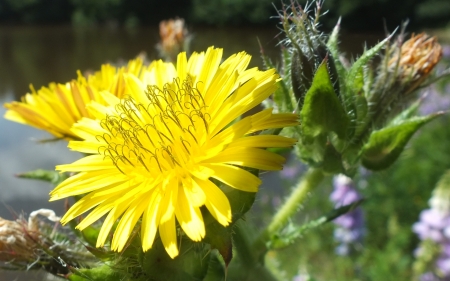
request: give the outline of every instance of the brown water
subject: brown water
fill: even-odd
[[[0,27],[0,104],[18,99],[27,92],[31,82],[37,89],[51,82],[66,82],[76,77],[76,70],[97,70],[102,63],[124,61],[134,58],[138,53],[145,51],[150,59],[156,59],[157,55],[154,47],[158,40],[157,28],[143,28],[131,31],[115,28],[97,28],[80,30],[69,27]],[[47,133],[0,118],[0,181],[0,216],[9,219],[13,217],[10,210],[5,206],[10,206],[14,211],[28,213],[41,207],[52,208],[62,214],[62,202],[48,203],[48,193],[52,187],[47,183],[17,179],[14,174],[39,168],[54,169],[55,165],[70,162],[79,158],[78,154],[68,151],[65,142],[39,144],[34,140],[45,139],[49,137]],[[192,28],[194,37],[191,50],[196,51],[204,51],[210,45],[224,48],[224,57],[243,50],[253,55],[251,66],[261,66],[259,40],[266,53],[276,61],[278,48],[277,29],[257,28],[214,29]],[[0,280],[42,280],[42,275],[9,273],[0,272]],[[361,52],[363,45],[360,36],[350,41],[344,39],[346,51],[353,54]],[[369,46],[378,40],[378,35],[370,38]],[[5,110],[1,107],[0,116],[4,115]]]

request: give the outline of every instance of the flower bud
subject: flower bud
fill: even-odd
[[[159,52],[161,57],[168,61],[176,61],[176,57],[178,53],[183,51],[187,51],[188,47],[191,37],[185,25],[184,19],[177,18],[175,19],[165,20],[160,22],[159,26],[159,30],[161,41],[156,46]]]
[[[405,90],[404,94],[408,94],[414,90],[426,79],[442,57],[442,47],[437,41],[437,37],[430,37],[424,33],[416,35],[412,35],[410,39],[403,43],[400,47],[396,47],[394,52],[388,63],[390,69],[392,70],[397,69],[397,80],[403,85]]]

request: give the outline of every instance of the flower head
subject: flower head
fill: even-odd
[[[86,79],[78,70],[78,79],[64,84],[51,83],[48,87],[43,87],[37,91],[31,86],[31,93],[26,94],[20,102],[13,101],[4,105],[8,110],[5,115],[6,119],[31,126],[48,132],[57,138],[64,138],[68,140],[79,139],[70,129],[74,123],[84,117],[93,117],[86,109],[86,105],[93,100],[103,104],[107,104],[100,94],[100,92],[106,90],[121,98],[123,94],[123,73],[130,72],[139,77],[143,69],[142,59],[130,60],[126,67],[117,68],[108,64],[102,65],[101,69]]]
[[[410,39],[404,42],[400,50],[393,56],[389,62],[390,65],[394,66],[399,59],[399,66],[403,69],[404,75],[414,77],[428,75],[438,62],[442,56],[442,48],[438,42],[436,37],[430,37],[424,33],[416,35],[412,35]]]
[[[292,114],[272,114],[272,110],[268,109],[236,121],[244,113],[255,107],[275,90],[278,76],[273,69],[262,72],[254,68],[246,70],[250,56],[242,52],[230,57],[221,63],[222,49],[209,48],[206,53],[194,53],[188,61],[185,53],[179,54],[176,66],[158,61],[151,64],[143,82],[131,74],[124,74],[126,98],[120,99],[111,94],[103,93],[104,98],[109,101],[109,107],[93,102],[87,109],[98,119],[83,118],[72,130],[84,140],[70,142],[68,147],[81,152],[93,154],[71,164],[57,166],[57,170],[79,172],[62,183],[51,192],[51,200],[87,193],[63,217],[62,222],[66,223],[89,210],[94,209],[77,227],[81,230],[108,213],[100,231],[96,246],[103,246],[116,220],[121,218],[114,232],[110,248],[117,251],[123,250],[136,223],[142,218],[141,227],[142,246],[144,251],[151,248],[158,230],[167,253],[172,257],[178,256],[176,221],[187,236],[194,241],[200,241],[205,235],[205,227],[200,207],[204,206],[219,223],[225,226],[232,221],[229,199],[212,180],[217,180],[233,188],[249,192],[256,192],[261,182],[258,177],[247,171],[243,167],[267,170],[280,170],[285,158],[264,149],[268,147],[290,147],[296,140],[278,136],[253,134],[258,131],[270,128],[280,128],[296,124],[296,116]]]

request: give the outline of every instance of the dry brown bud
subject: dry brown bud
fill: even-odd
[[[408,84],[406,94],[417,88],[428,76],[442,57],[442,48],[438,42],[436,37],[431,37],[424,33],[416,35],[412,35],[410,39],[406,41],[392,57],[388,63],[390,68],[394,68],[398,66],[398,70],[399,78]]]

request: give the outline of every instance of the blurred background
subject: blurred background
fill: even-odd
[[[190,51],[202,51],[211,45],[224,48],[224,58],[236,52],[244,50],[254,56],[250,65],[263,67],[260,57],[260,45],[274,62],[278,61],[280,35],[276,17],[283,1],[263,0],[168,0],[164,1],[112,0],[0,0],[0,103],[19,99],[28,92],[30,83],[37,89],[51,82],[65,83],[76,77],[76,71],[95,71],[105,62],[121,64],[144,52],[149,60],[158,59],[158,53],[155,47],[159,41],[159,21],[171,18],[184,18],[188,30],[192,37]],[[442,173],[450,167],[450,119],[446,115],[421,131],[413,140],[399,161],[392,167],[380,173],[362,176],[356,180],[362,195],[368,199],[363,206],[367,231],[359,249],[350,255],[336,255],[337,242],[333,240],[333,224],[328,224],[307,234],[292,248],[274,253],[285,262],[286,280],[300,280],[307,273],[319,280],[411,280],[411,267],[418,240],[410,228],[426,205],[432,190]],[[325,2],[323,10],[330,10],[321,19],[323,31],[329,32],[342,15],[341,47],[350,59],[362,52],[365,45],[372,46],[404,21],[409,19],[408,33],[426,31],[437,36],[444,49],[443,64],[437,67],[441,70],[449,66],[450,52],[450,0],[330,0]],[[50,134],[0,118],[0,218],[13,219],[22,213],[27,214],[39,208],[52,208],[62,215],[64,202],[48,203],[48,193],[53,187],[47,183],[15,178],[15,174],[40,168],[52,170],[58,164],[73,162],[81,156],[67,150],[65,141],[42,143],[38,141],[51,138]],[[301,173],[302,165],[295,161],[290,161],[284,174],[265,174],[264,185],[249,220],[262,225],[289,192],[289,187]],[[333,206],[329,199],[332,188],[330,180],[307,202],[297,221],[303,222],[321,215],[324,210],[330,210]],[[450,104],[448,80],[442,80],[439,84],[422,90],[427,94],[421,109],[424,113],[440,110],[448,110]],[[0,280],[44,280],[40,273],[20,274],[0,271]],[[0,116],[4,116],[5,110],[2,106]]]

